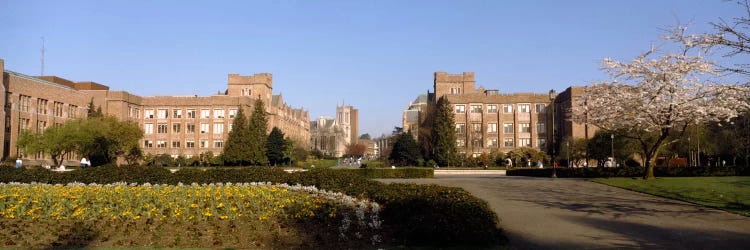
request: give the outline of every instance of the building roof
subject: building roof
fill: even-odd
[[[333,127],[335,124],[335,119],[326,117],[322,117],[310,122],[310,125],[311,129],[316,128],[320,129],[323,128],[333,128]],[[320,124],[322,126],[317,126]],[[319,122],[322,121],[322,124]]]
[[[34,81],[41,83],[46,84],[57,87],[71,90],[75,90],[73,87],[61,84],[31,76],[12,71],[6,70],[4,70],[4,72],[14,76]]]
[[[428,98],[427,94],[421,94],[412,102],[412,104],[416,104],[427,103],[428,102]]]

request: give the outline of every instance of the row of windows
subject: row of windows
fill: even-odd
[[[27,118],[20,118],[19,121],[19,125],[22,130],[27,130],[31,128],[31,120]],[[47,129],[47,121],[37,121],[36,131],[37,133],[42,132]],[[61,123],[56,123],[55,125],[59,126],[60,124]],[[10,120],[7,120],[6,123],[10,123]],[[11,126],[7,126],[8,128]]]
[[[144,119],[151,119],[155,118],[162,119],[171,118],[183,118],[183,109],[172,109],[170,114],[170,109],[144,109]],[[213,109],[213,118],[225,118],[225,109]],[[197,109],[186,109],[185,114],[186,118],[197,118]],[[200,118],[212,118],[211,109],[200,109]],[[228,113],[230,118],[235,118],[238,109],[230,109]]]
[[[168,123],[156,123],[156,134],[164,134],[169,133]],[[219,123],[213,123],[213,134],[224,134],[224,122]],[[184,130],[186,134],[192,134],[196,133],[196,124],[192,123],[185,123],[185,128]],[[144,123],[144,134],[154,134],[154,123]],[[210,132],[209,130],[211,126],[209,123],[200,123],[199,132],[202,134],[206,134]],[[172,123],[171,129],[172,133],[182,133],[183,129],[181,123]],[[229,126],[228,131],[231,131],[233,123],[232,125],[230,122]]]
[[[519,128],[518,133],[530,133],[531,131],[529,123],[518,123]],[[507,134],[514,133],[514,123],[503,123],[503,132]],[[466,134],[466,123],[456,123],[456,133],[461,134]],[[486,133],[497,133],[497,123],[487,123],[486,128]],[[482,123],[471,123],[472,133],[482,133]],[[537,133],[541,134],[546,132],[546,128],[544,123],[536,123],[537,127]]]
[[[517,143],[518,147],[531,147],[531,138],[518,138]],[[486,146],[488,148],[498,148],[498,139],[494,138],[490,138],[492,139],[487,139]],[[503,138],[504,147],[514,147],[514,138]],[[481,144],[484,142],[480,139],[473,139],[472,142],[472,148],[481,148],[485,146]],[[546,148],[546,139],[542,138],[537,138],[537,144],[539,148]],[[466,147],[465,139],[457,139],[456,144],[457,147]]]
[[[518,112],[521,113],[531,113],[530,104],[517,104]],[[470,107],[470,113],[483,113],[483,105],[479,104],[471,104]],[[487,113],[498,113],[498,104],[487,104]],[[513,113],[513,104],[502,104],[503,113]],[[455,107],[455,113],[465,113],[466,105],[462,104],[456,104]],[[546,104],[535,104],[536,112],[539,113],[544,113],[545,111]]]
[[[168,145],[166,140],[155,140],[157,141],[149,140],[144,140],[144,148],[167,148]],[[196,140],[184,140],[184,148],[196,148]],[[209,148],[211,144],[209,140],[199,140],[197,145],[201,148]],[[223,140],[213,140],[213,148],[223,148],[224,144]],[[182,141],[171,141],[171,148],[182,148]]]
[[[30,112],[31,108],[31,96],[23,95],[19,95],[19,110],[25,112]],[[39,98],[37,101],[37,106],[36,113],[43,115],[47,115],[48,113],[47,104],[48,106],[48,100]],[[63,117],[65,107],[64,103],[60,102],[55,102],[52,110],[55,117]],[[69,118],[77,118],[78,110],[78,106],[74,105],[68,105],[67,113]]]

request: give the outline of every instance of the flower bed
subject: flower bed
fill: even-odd
[[[250,167],[242,169],[181,169],[175,173],[163,168],[153,167],[123,167],[107,166],[62,173],[56,173],[42,169],[28,169],[0,168],[0,182],[37,182],[54,184],[75,182],[92,183],[111,183],[118,182],[141,183],[155,183],[177,185],[182,182],[203,184],[223,182],[241,183],[248,182],[265,182],[298,184],[341,193],[362,199],[368,199],[379,203],[382,207],[382,240],[386,246],[390,244],[411,246],[418,245],[463,246],[491,246],[503,244],[506,240],[497,226],[498,219],[486,202],[475,197],[459,188],[428,185],[414,185],[386,184],[368,179],[352,171],[343,171],[328,169],[311,169],[305,172],[287,173],[277,168]],[[311,228],[298,236],[305,240],[290,240],[304,242],[290,247],[311,248],[305,246],[306,242],[333,242],[337,244],[349,244],[343,238],[351,239],[356,245],[360,238],[368,242],[367,235],[350,235],[342,238],[338,231],[352,227],[362,226],[360,222],[354,223],[357,211],[334,219],[316,216],[305,220],[303,224]],[[355,246],[345,246],[337,245],[332,248],[358,248]],[[277,242],[269,246],[285,248]],[[202,243],[194,246],[212,247]],[[325,214],[325,210],[314,214]],[[255,232],[263,230],[250,228]],[[244,243],[239,246],[251,246]],[[192,246],[188,244],[180,246]]]
[[[314,187],[271,185],[266,183],[167,185],[141,185],[120,183],[103,185],[74,183],[62,185],[12,183],[14,184],[0,184],[0,236],[6,246],[27,247],[49,247],[60,241],[71,243],[70,247],[83,246],[119,246],[140,245],[137,239],[129,239],[128,233],[142,234],[148,245],[165,246],[202,246],[207,247],[252,245],[258,247],[287,247],[289,243],[318,244],[323,243],[304,239],[304,232],[296,228],[305,225],[326,228],[332,233],[326,237],[350,240],[360,244],[370,243],[377,244],[381,241],[378,204],[337,193],[322,191]],[[93,233],[79,238],[61,235],[66,226],[71,227],[86,225]],[[205,228],[225,229],[223,233],[229,235],[211,235],[209,243],[189,240],[190,235],[206,236]],[[36,222],[53,228],[59,237],[44,237],[49,233],[48,229],[19,232],[20,228],[35,227]],[[183,236],[183,240],[179,241],[162,231],[155,231],[153,235],[142,231],[152,227],[170,228],[169,233]],[[232,231],[231,227],[241,227],[244,231]],[[237,237],[247,237],[251,240],[241,240]],[[181,229],[192,225],[198,228]],[[294,240],[278,241],[286,237]]]

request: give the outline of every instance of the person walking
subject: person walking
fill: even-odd
[[[88,160],[84,157],[83,157],[80,162],[80,167],[82,168],[86,168],[88,163]]]
[[[15,166],[17,168],[21,168],[23,164],[23,162],[21,158],[19,158],[21,157],[17,158]]]

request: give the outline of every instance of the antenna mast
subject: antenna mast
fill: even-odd
[[[40,76],[44,76],[44,51],[45,53],[44,45],[45,41],[43,35],[41,38],[42,42],[41,53],[41,72]]]

